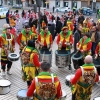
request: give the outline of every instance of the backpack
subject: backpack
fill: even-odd
[[[30,56],[33,50],[32,49],[30,53],[29,51],[29,53],[25,51],[26,49],[26,48],[25,46],[23,53],[22,51],[21,58],[24,65],[25,65],[29,64],[30,58]]]
[[[38,92],[39,90],[38,94],[39,95],[35,97],[39,100],[55,100],[57,92],[56,89],[54,81],[54,77],[52,73],[51,75],[52,79],[52,83],[38,83],[38,79],[39,78],[35,77],[37,87],[38,85],[39,87]]]
[[[90,71],[86,71],[81,65],[82,74],[82,78],[85,84],[90,84],[90,85],[94,84],[96,77],[96,68],[94,66],[94,70]]]

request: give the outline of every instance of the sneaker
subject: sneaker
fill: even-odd
[[[2,72],[2,76],[6,76],[6,74],[3,70]]]
[[[13,74],[9,71],[7,71],[7,74],[11,75]]]

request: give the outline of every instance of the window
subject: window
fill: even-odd
[[[68,7],[68,2],[64,2],[64,7]]]

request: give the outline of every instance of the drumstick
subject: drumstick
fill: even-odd
[[[42,61],[43,63],[44,58],[45,50],[43,53]]]

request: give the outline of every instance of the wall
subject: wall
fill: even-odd
[[[49,8],[53,8],[53,5],[55,8],[55,0],[49,0]]]
[[[81,8],[81,1],[77,1],[77,9]]]
[[[64,1],[60,0],[60,7],[63,7],[63,2]]]

